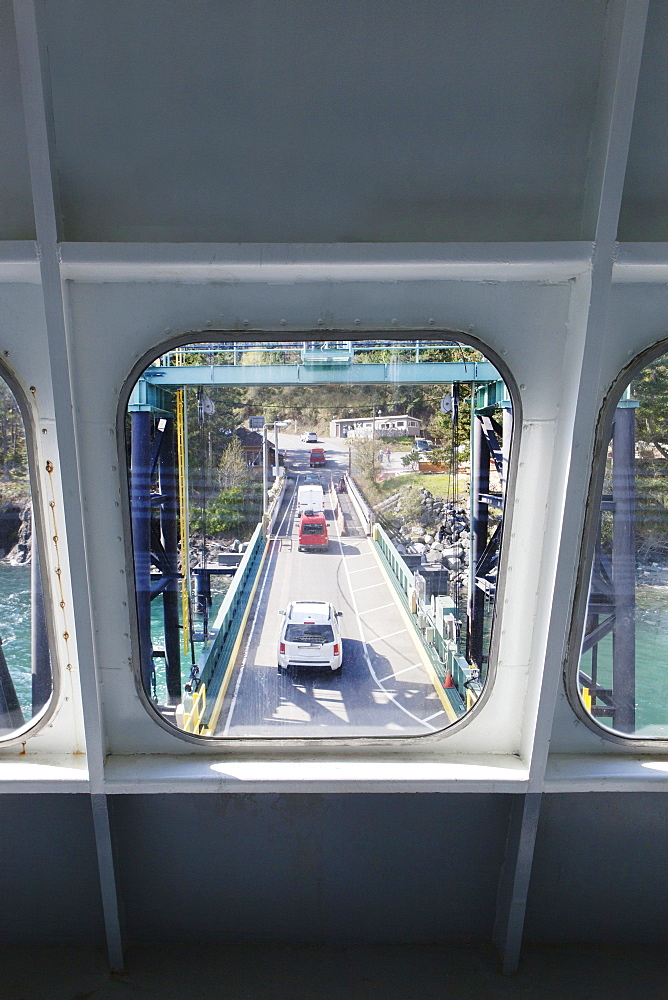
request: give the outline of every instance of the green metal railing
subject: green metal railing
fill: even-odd
[[[200,656],[200,674],[198,687],[206,686],[206,706],[201,719],[201,727],[207,726],[218,695],[230,665],[230,657],[250,595],[266,544],[266,540],[262,534],[262,526],[258,524],[256,528],[219,611],[213,627],[216,634],[211,647]]]
[[[381,524],[375,522],[373,539],[386,564],[391,570],[404,596],[408,599],[410,591],[414,588],[414,574],[404,561]]]
[[[477,671],[469,665],[465,657],[458,654],[457,643],[442,636],[428,615],[430,638],[427,642],[419,623],[419,618],[415,601],[414,573],[406,564],[382,526],[376,522],[372,538],[383,563],[390,572],[390,577],[405,608],[409,615],[429,657],[436,674],[453,703],[453,707],[460,712],[476,699],[482,688],[477,680]]]

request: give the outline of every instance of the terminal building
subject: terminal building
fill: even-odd
[[[329,433],[331,438],[369,438],[419,436],[422,430],[422,422],[416,418],[412,417],[407,414],[393,416],[384,416],[380,415],[373,418],[339,418],[331,421]]]
[[[32,711],[19,713],[2,681],[0,772],[3,997],[66,996],[442,998],[665,996],[668,925],[668,535],[665,498],[668,359],[668,4],[663,0],[417,0],[251,3],[246,0],[0,0],[0,380],[22,414],[26,448],[2,453],[1,501],[12,503],[18,463],[33,504],[18,516],[32,545],[31,568],[3,563],[2,658],[14,655],[15,570],[30,596],[32,639],[21,656]],[[190,611],[182,602],[183,540],[192,527],[200,606],[208,606],[206,551],[217,441],[188,401],[194,385],[254,394],[229,430],[262,413],[268,441],[299,440],[261,379],[277,358],[273,389],[297,411],[309,392],[335,415],[323,475],[330,551],[296,553],[294,511],[282,493],[308,471],[291,457],[284,480],[242,500],[258,507],[255,543],[234,553],[244,579],[216,632],[273,707],[255,700],[256,722],[208,733],[195,661],[190,686],[166,691],[163,704],[189,728],[158,711],[153,679],[178,652]],[[344,433],[420,432],[377,408],[342,410],[330,386],[336,372],[355,370],[351,342],[420,344],[420,367],[433,340],[476,352],[481,368],[453,356],[469,402],[472,472],[454,509],[450,540],[418,543],[440,547],[462,603],[438,590],[433,623],[415,613],[415,578],[360,505],[354,533],[343,534],[356,483],[345,483]],[[276,672],[279,612],[302,590],[344,586],[342,674],[322,679]],[[197,503],[179,524],[178,433],[191,420],[191,466],[207,466]],[[421,654],[468,643],[430,691],[413,684],[409,630]],[[175,372],[157,362],[189,345],[215,345]],[[242,638],[266,610],[268,657]],[[155,597],[167,608],[165,643],[150,642]],[[394,712],[369,732],[359,721],[362,684],[366,711]],[[264,590],[260,568],[274,551],[283,560]],[[203,612],[189,635],[206,646]],[[368,429],[338,415],[366,411]],[[467,711],[446,714],[456,689]],[[224,696],[244,709],[241,683]],[[406,394],[396,408],[422,413]],[[339,469],[348,492],[334,492]],[[493,392],[503,382],[505,411]]]

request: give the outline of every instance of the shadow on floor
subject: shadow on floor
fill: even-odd
[[[391,945],[274,945],[258,944],[220,945],[203,942],[183,947],[177,943],[130,946],[123,974],[109,974],[103,952],[79,947],[0,949],[2,1000],[163,1000],[383,1000],[501,1000],[517,998],[540,1000],[610,1000],[614,997],[659,1000],[668,997],[668,950],[655,948],[591,947],[525,947],[519,973],[510,977],[501,976],[496,954],[491,946]]]

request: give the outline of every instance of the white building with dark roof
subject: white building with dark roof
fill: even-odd
[[[422,423],[419,419],[405,414],[393,416],[387,416],[347,418],[335,419],[330,422],[330,438],[359,438],[419,436],[422,430]]]

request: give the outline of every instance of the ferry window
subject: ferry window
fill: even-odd
[[[16,399],[4,380],[0,377],[0,585],[2,589],[2,627],[0,631],[0,739],[14,737],[28,728],[43,712],[52,695],[52,673],[45,617],[38,552],[34,539],[32,504],[24,422]]]
[[[578,678],[579,697],[586,711],[599,725],[613,733],[641,739],[667,739],[668,731],[668,355],[664,354],[642,368],[629,384],[617,406],[607,454]]]
[[[126,418],[126,445],[142,684],[148,698],[165,720],[184,732],[223,739],[256,738],[400,737],[432,734],[456,722],[478,701],[489,674],[490,645],[512,424],[511,399],[498,370],[472,347],[445,340],[404,341],[379,339],[350,342],[196,343],[157,357],[132,388]]]

